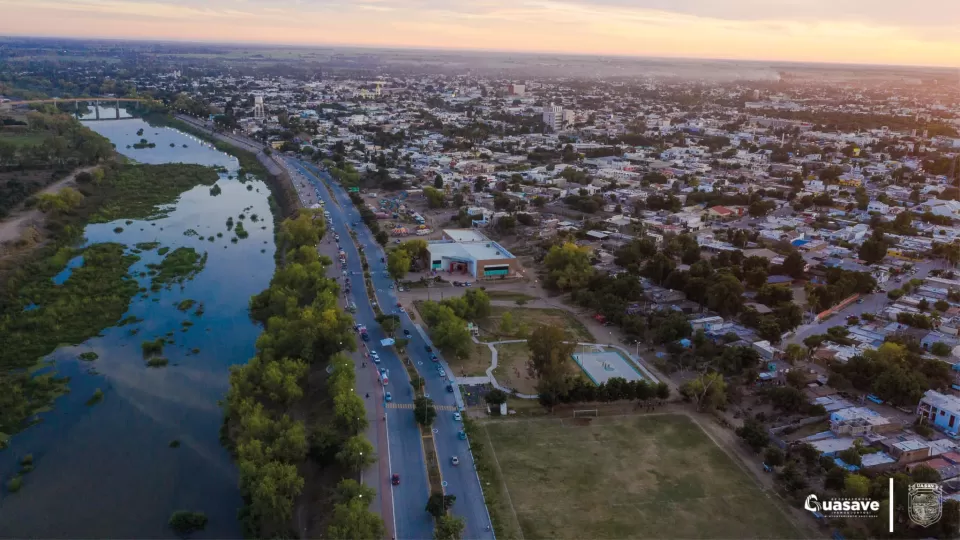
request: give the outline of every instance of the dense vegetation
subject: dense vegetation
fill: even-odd
[[[353,392],[355,376],[352,361],[337,352],[355,347],[351,319],[339,309],[337,302],[339,290],[336,282],[325,276],[329,260],[320,258],[315,248],[326,230],[322,217],[317,211],[302,210],[279,225],[278,238],[288,249],[283,267],[278,268],[268,288],[251,299],[250,310],[253,319],[264,325],[264,331],[256,342],[256,354],[246,365],[232,368],[228,393],[225,402],[224,433],[240,469],[240,487],[245,503],[241,516],[248,536],[294,535],[290,525],[295,500],[304,488],[305,481],[298,468],[309,455],[321,469],[363,466],[357,460],[360,451],[367,460],[373,456],[370,444],[361,436],[365,416],[363,400]],[[291,415],[308,405],[302,400],[307,390],[329,394],[324,406],[333,409],[325,415],[332,418],[308,426]],[[349,527],[357,522],[380,521],[363,506],[347,502],[334,513],[345,517],[339,527]],[[310,388],[309,380],[322,380],[328,365],[332,371],[322,388]],[[336,537],[355,537],[351,533]]]
[[[219,178],[212,168],[197,165],[175,164],[151,165],[150,166],[134,165],[121,166],[109,180],[107,186],[109,193],[107,201],[91,219],[92,223],[103,223],[119,219],[156,219],[164,216],[163,210],[157,206],[174,203],[181,193],[197,185],[213,185]]]
[[[157,273],[153,278],[153,286],[160,286],[172,283],[183,283],[195,277],[205,266],[208,255],[205,251],[201,257],[194,248],[186,247],[180,247],[171,252],[158,264],[150,264],[147,268],[156,269]]]
[[[82,166],[95,164],[113,154],[112,144],[100,135],[85,127],[69,115],[56,113],[53,108],[45,112],[28,112],[25,125],[8,125],[0,122],[0,171],[17,171],[0,184],[0,217],[6,216],[9,211],[25,201],[49,182],[66,175],[69,170]],[[39,177],[21,174],[25,171],[52,170],[52,173]],[[36,181],[43,177],[46,181]]]

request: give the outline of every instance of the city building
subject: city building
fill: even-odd
[[[443,272],[467,274],[478,279],[489,279],[516,275],[522,270],[518,259],[507,250],[477,231],[470,229],[448,229],[443,231],[442,240],[429,242],[427,247],[430,263],[430,269],[436,272]]]

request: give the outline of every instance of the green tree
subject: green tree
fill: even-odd
[[[803,277],[806,263],[802,256],[799,252],[792,251],[785,259],[782,265],[783,272],[797,279]]]
[[[561,246],[552,247],[544,260],[544,266],[548,272],[545,285],[549,288],[567,291],[581,288],[585,286],[590,278],[595,272],[590,262],[591,256],[591,249],[584,247],[580,247],[572,243],[566,243]]]
[[[432,400],[424,396],[420,396],[414,399],[414,413],[417,423],[423,426],[431,426],[437,415],[435,407]]]
[[[795,343],[791,343],[786,346],[785,353],[786,358],[790,364],[794,365],[800,362],[806,358],[808,354],[807,350],[802,346]]]
[[[727,402],[726,384],[721,374],[714,372],[702,374],[680,386],[680,393],[685,398],[696,403],[698,411],[715,410]]]
[[[369,510],[369,500],[358,498],[335,504],[328,528],[327,537],[336,539],[353,540],[366,540],[385,537],[385,528],[381,517]]]
[[[510,335],[513,330],[513,317],[511,312],[506,312],[502,315],[499,327],[499,333],[506,335]]]
[[[747,417],[742,426],[736,429],[736,434],[757,453],[769,444],[769,436],[767,431],[759,421],[752,417]]]
[[[843,492],[846,497],[857,498],[864,498],[868,497],[870,490],[870,481],[868,478],[858,474],[848,474],[844,480],[844,487]]]
[[[425,187],[423,190],[424,196],[426,197],[429,208],[442,208],[445,204],[445,197],[443,192],[433,187]]]
[[[336,456],[337,461],[342,467],[359,472],[360,471],[376,462],[377,458],[375,451],[370,441],[361,435],[354,435],[345,441]]]
[[[442,190],[444,185],[443,179],[441,175],[437,174],[434,180],[433,187],[438,190]]]
[[[410,270],[412,259],[410,253],[405,250],[399,249],[393,249],[387,255],[387,268],[390,275],[396,282],[404,278]]]
[[[576,345],[569,341],[569,337],[563,328],[555,326],[539,326],[530,336],[526,342],[531,354],[527,370],[538,379],[537,388],[541,401],[552,410],[558,399],[569,391],[572,383],[569,374],[570,359]]]
[[[716,311],[722,316],[728,316],[737,314],[742,308],[744,288],[738,279],[734,276],[728,273],[719,273],[708,287],[707,292],[707,304],[710,309]]]
[[[429,497],[425,509],[429,513],[435,518],[439,518],[446,514],[456,501],[456,496],[452,495],[445,495],[440,492],[433,492]]]
[[[348,502],[355,499],[362,499],[368,501],[372,501],[376,494],[376,492],[374,488],[361,484],[355,480],[349,478],[341,480],[336,489],[336,497],[338,502]]]
[[[946,356],[950,354],[951,348],[947,344],[937,341],[931,346],[930,351],[934,354],[938,356]]]
[[[883,240],[871,237],[864,241],[859,250],[858,254],[859,258],[867,264],[877,264],[885,258],[887,251],[887,245]]]
[[[485,400],[489,405],[498,406],[507,401],[508,395],[502,390],[495,388],[483,396]]]
[[[461,517],[448,515],[444,515],[436,520],[434,535],[434,540],[461,540],[465,527],[465,520]]]

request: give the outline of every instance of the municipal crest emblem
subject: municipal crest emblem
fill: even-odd
[[[923,527],[927,527],[939,521],[941,517],[942,509],[942,489],[938,484],[932,483],[915,483],[908,488],[908,511],[910,519],[915,523]]]

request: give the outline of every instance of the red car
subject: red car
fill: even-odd
[[[393,474],[391,479],[392,485],[396,486],[400,484],[400,478],[399,474]]]

